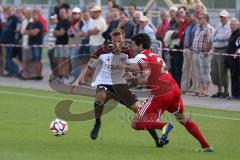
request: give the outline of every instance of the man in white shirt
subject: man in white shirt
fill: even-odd
[[[90,46],[90,50],[91,54],[95,53],[98,49],[100,49],[103,44],[105,41],[105,40],[102,35],[103,32],[106,31],[107,27],[106,21],[101,16],[101,7],[97,5],[96,5],[90,10],[93,20],[88,32],[88,36],[90,37],[90,41],[89,43],[91,47]]]
[[[156,40],[156,34],[153,28],[151,28],[149,24],[149,20],[146,16],[142,16],[141,18],[140,16],[139,22],[140,28],[139,33],[146,33],[151,39],[152,40]]]
[[[218,88],[218,89],[217,93],[211,96],[213,98],[225,98],[229,96],[228,89],[228,79],[227,70],[224,66],[224,56],[220,55],[213,55],[212,64],[212,68],[211,77],[213,84],[215,84]],[[220,13],[219,18],[220,16],[220,22],[216,27],[216,29],[213,35],[213,40],[212,38],[213,44],[214,52],[223,54],[228,52],[227,51],[228,41],[231,35],[231,32],[229,19],[229,15],[228,11],[224,10],[223,9]],[[222,88],[223,86],[223,90],[222,92]]]
[[[22,43],[23,47],[22,46],[23,60],[23,73],[21,75],[23,79],[25,78],[29,78],[30,76],[28,60],[29,54],[29,48],[28,43],[29,35],[24,34],[22,39],[23,39]],[[30,8],[25,8],[24,11],[24,18],[26,18],[22,21],[21,26],[21,33],[23,34],[27,27],[29,23],[33,22],[32,15],[32,9]]]

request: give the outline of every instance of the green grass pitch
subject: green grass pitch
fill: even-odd
[[[93,120],[85,122],[69,122],[69,131],[66,136],[58,137],[52,136],[49,131],[49,124],[55,117],[54,110],[55,106],[59,101],[59,99],[76,99],[70,111],[77,113],[86,111],[92,108],[91,102],[92,98],[77,96],[72,96],[46,91],[8,87],[0,87],[0,160],[94,160],[103,160],[107,159],[112,160],[183,160],[239,160],[240,146],[240,112],[207,109],[192,107],[192,114],[191,118],[197,122],[208,141],[214,146],[216,152],[210,153],[202,153],[192,151],[200,147],[197,141],[187,133],[183,127],[174,121],[175,128],[170,135],[170,144],[161,149],[155,147],[153,142],[147,132],[141,131],[136,131],[131,129],[129,121],[123,117],[131,112],[121,105],[111,112],[103,117],[102,126],[99,137],[96,141],[90,140],[89,135],[91,129],[93,125]],[[214,117],[198,116],[200,115],[210,115]],[[186,107],[186,112],[189,112],[189,107]]]

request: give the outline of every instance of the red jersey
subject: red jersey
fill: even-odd
[[[172,77],[168,72],[167,67],[164,62],[162,58],[158,55],[154,53],[151,52],[151,50],[144,50],[144,51],[137,55],[136,58],[137,60],[138,58],[138,64],[141,70],[145,70],[146,69],[151,72],[148,78],[147,83],[146,85],[151,88],[153,96],[154,95],[158,95],[158,96],[167,94],[171,91],[172,91],[176,83]]]

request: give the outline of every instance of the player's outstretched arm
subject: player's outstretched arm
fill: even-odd
[[[79,83],[83,81],[86,74],[88,75],[91,74],[92,70],[87,67],[85,67],[81,72],[80,74],[73,84],[72,83],[71,90],[71,94],[73,91],[73,89],[79,86]]]

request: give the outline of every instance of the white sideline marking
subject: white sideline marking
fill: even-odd
[[[199,114],[195,113],[191,113],[191,115],[203,117],[211,118],[222,119],[227,120],[240,121],[240,119],[236,118],[224,117],[219,116],[207,115]],[[186,113],[189,115],[190,115],[190,113]]]
[[[8,91],[0,91],[0,94],[6,94],[15,95],[24,96],[36,98],[48,99],[57,100],[63,100],[64,98],[57,97],[47,96],[43,96],[34,94],[24,93],[20,93]],[[236,118],[224,117],[220,116],[208,115],[193,113],[192,112],[191,115],[210,118],[222,119],[227,120],[240,121],[240,119]],[[85,103],[92,104],[92,102],[84,100],[72,100],[75,102],[80,102]],[[186,113],[186,114],[190,114],[191,113]]]
[[[34,94],[24,93],[20,93],[8,91],[0,91],[0,94],[6,94],[15,95],[24,96],[36,98],[48,99],[55,100],[63,100],[67,98],[54,97],[50,96],[43,96]],[[74,100],[70,98],[69,99],[75,102],[80,102],[92,104],[93,103],[88,101],[82,100]]]

